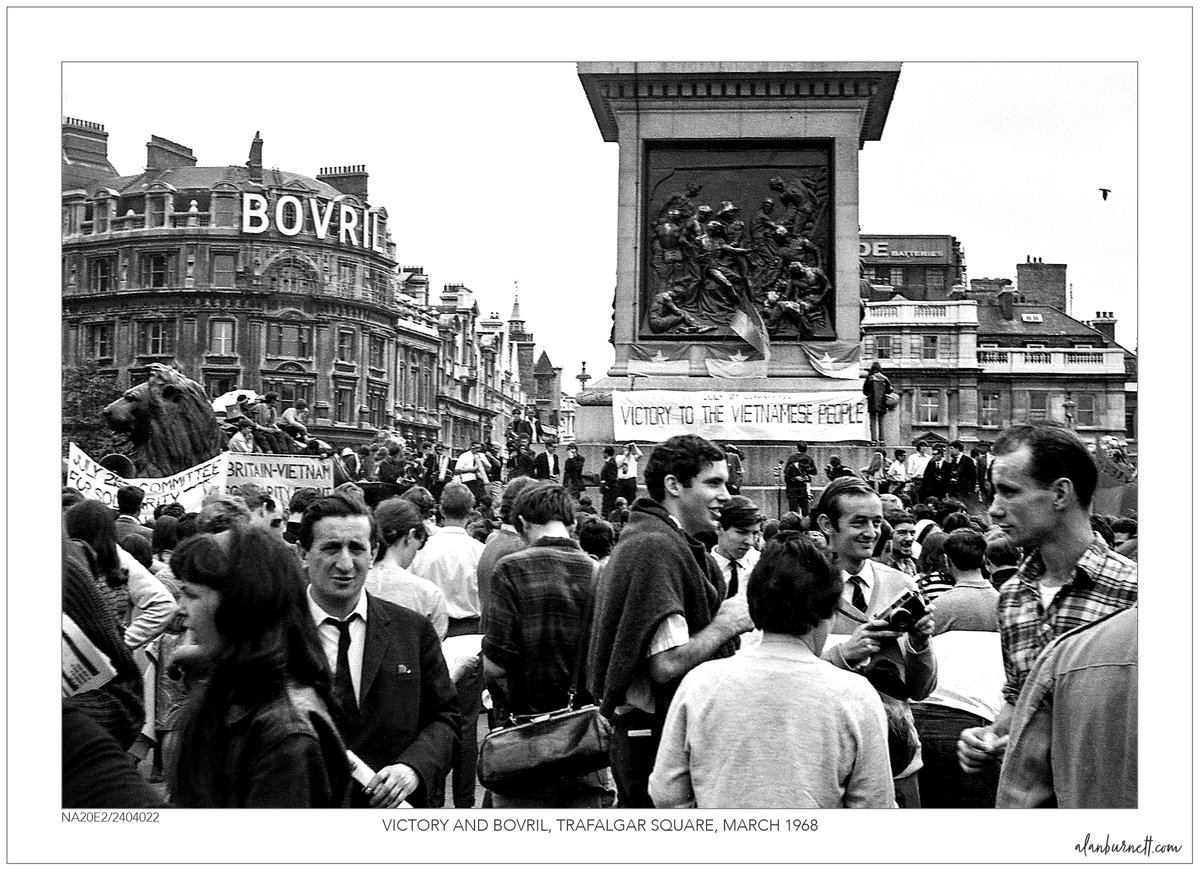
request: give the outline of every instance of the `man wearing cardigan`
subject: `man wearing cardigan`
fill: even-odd
[[[725,582],[700,536],[712,543],[722,507],[730,499],[726,487],[728,472],[724,451],[701,437],[689,435],[673,437],[653,450],[643,474],[649,497],[635,500],[629,520],[603,574],[598,591],[588,669],[592,691],[612,724],[611,763],[621,807],[653,807],[647,787],[669,704],[683,676],[701,662],[734,654],[738,635],[753,628],[744,596],[726,600]]]

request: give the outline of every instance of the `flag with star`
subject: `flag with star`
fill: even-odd
[[[860,371],[861,357],[861,345],[857,342],[800,342],[799,346],[814,369],[821,375],[825,377],[841,379],[859,379],[863,376]]]
[[[710,377],[730,379],[761,378],[767,377],[768,360],[753,348],[731,349],[726,346],[706,346],[705,364]]]
[[[683,343],[675,345],[650,349],[637,345],[631,345],[627,370],[629,374],[646,376],[663,375],[678,375],[687,376],[689,372],[688,345]]]

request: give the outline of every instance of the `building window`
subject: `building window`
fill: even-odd
[[[235,287],[236,267],[236,255],[231,253],[221,253],[212,255],[212,286],[220,288],[231,288]]]
[[[354,341],[355,335],[353,330],[343,329],[339,329],[338,333],[337,348],[337,360],[344,362],[354,362]]]
[[[85,326],[85,356],[92,360],[111,360],[113,356],[113,324],[91,324]]]
[[[934,267],[927,267],[925,270],[925,280],[927,289],[931,291],[944,291],[946,286],[945,273],[942,269]]]
[[[381,369],[385,368],[385,342],[383,337],[373,335],[369,337],[369,365],[374,368]]]
[[[386,408],[387,398],[385,392],[373,391],[368,395],[369,417],[370,425],[377,428],[382,428],[387,426],[387,417]]]
[[[311,356],[310,347],[310,327],[294,324],[275,324],[270,327],[269,331],[268,354],[275,356],[306,358]]]
[[[922,359],[929,360],[934,360],[938,359],[938,336],[927,336],[922,336],[922,348],[921,353]]]
[[[1048,418],[1048,414],[1049,392],[1044,390],[1030,390],[1028,393],[1028,407],[1027,422],[1045,422]]]
[[[979,425],[985,427],[1000,427],[1000,394],[996,392],[981,392],[979,398]]]
[[[928,391],[922,390],[919,395],[918,414],[918,424],[940,424],[940,395],[938,391]]]
[[[266,276],[268,286],[271,291],[303,293],[311,293],[316,291],[315,273],[303,265],[294,261],[288,261],[273,267]]]
[[[205,388],[209,396],[215,399],[231,391],[235,388],[235,378],[231,375],[208,375],[205,380]]]
[[[107,292],[115,290],[114,281],[115,263],[112,257],[88,260],[88,290],[95,292]]]
[[[106,199],[101,199],[95,203],[94,212],[93,233],[103,233],[108,232],[109,226],[109,201]]]
[[[905,286],[905,275],[903,267],[891,267],[889,270],[889,284],[894,287],[900,288]]]
[[[176,258],[174,254],[162,252],[141,255],[141,286],[148,288],[159,288],[171,286],[175,283],[175,264]]]
[[[291,406],[296,399],[302,399],[311,406],[312,400],[312,387],[310,383],[301,381],[264,381],[264,392],[275,391],[278,395],[281,409]]]
[[[1096,396],[1092,393],[1080,393],[1075,395],[1076,405],[1076,426],[1083,427],[1096,427]]]
[[[137,328],[137,339],[138,355],[162,356],[173,354],[175,350],[175,322],[170,320],[139,321]]]
[[[352,294],[354,287],[355,264],[350,261],[338,260],[338,283],[340,291],[346,295]]]
[[[231,356],[235,354],[235,325],[233,321],[225,320],[210,320],[209,325],[210,332],[209,339],[209,353],[214,355]]]
[[[878,359],[890,359],[892,356],[892,336],[880,335],[875,337],[875,357]]]
[[[341,423],[353,423],[354,391],[350,388],[339,387],[335,391],[335,421]]]
[[[238,217],[236,200],[233,196],[223,195],[214,197],[212,203],[212,222],[214,226],[227,227],[236,226]]]
[[[148,222],[147,226],[152,227],[163,227],[166,223],[166,205],[167,197],[162,195],[155,195],[147,197],[147,206]]]

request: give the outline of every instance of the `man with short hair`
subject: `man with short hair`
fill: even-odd
[[[761,530],[763,518],[756,504],[747,497],[734,496],[721,509],[717,543],[711,552],[725,581],[727,598],[739,595],[745,596],[745,585],[761,553],[752,546]]]
[[[220,533],[236,526],[250,523],[251,517],[247,504],[242,497],[230,494],[214,494],[204,497],[197,521],[198,530],[202,533]]]
[[[513,511],[517,499],[523,491],[535,482],[531,477],[519,476],[508,481],[502,493],[499,510],[500,527],[489,535],[479,559],[477,571],[478,589],[481,613],[486,613],[490,597],[491,583],[496,566],[503,557],[523,549],[526,543],[514,525],[515,518]]]
[[[433,453],[426,457],[423,464],[423,485],[433,496],[435,500],[439,500],[443,489],[453,476],[453,468],[444,443],[439,441],[434,445]]]
[[[906,471],[912,490],[912,498],[915,503],[921,502],[925,497],[923,490],[923,476],[931,458],[930,447],[928,443],[922,440],[915,444],[916,451],[906,459]]]
[[[964,447],[962,441],[954,440],[949,447],[949,474],[946,495],[963,501],[964,505],[973,505],[978,506],[977,491],[977,469],[974,461],[962,451]]]
[[[808,454],[808,446],[806,442],[801,441],[796,444],[796,451],[785,460],[783,475],[788,506],[788,511],[808,515],[810,495],[809,484],[812,477],[816,475],[818,470],[814,461]]]
[[[950,464],[944,459],[944,450],[940,445],[933,448],[933,452],[922,474],[922,484],[921,491],[922,499],[926,501],[930,498],[943,499],[947,496],[951,472]]]
[[[240,417],[237,423],[237,432],[228,441],[228,450],[232,452],[254,453],[256,448],[253,436],[253,423],[248,417]]]
[[[474,501],[471,491],[462,484],[451,482],[444,487],[440,503],[443,521],[440,531],[429,539],[413,560],[409,571],[436,584],[446,596],[449,621],[448,638],[480,634],[480,604],[477,571],[484,544],[471,536],[466,529]],[[477,660],[466,668],[456,681],[463,732],[460,745],[454,761],[453,799],[456,808],[468,808],[474,805],[478,722],[483,687],[482,670]],[[443,784],[438,784],[431,798],[432,806],[440,806]]]
[[[604,461],[601,468],[599,489],[602,499],[600,512],[602,517],[607,518],[613,509],[617,498],[619,494],[617,490],[617,479],[618,471],[614,447],[607,446],[603,449]]]
[[[343,492],[316,499],[304,512],[299,535],[300,550],[309,581],[308,602],[332,676],[332,694],[339,707],[338,726],[347,747],[376,773],[364,789],[354,789],[351,806],[394,808],[404,802],[424,807],[431,787],[444,782],[460,730],[456,698],[435,628],[426,617],[368,594],[363,589],[377,547],[374,520],[365,503]]]
[[[617,495],[625,498],[630,505],[637,499],[638,480],[638,463],[644,456],[639,447],[632,441],[625,445],[624,453],[616,459],[617,467]]]
[[[935,635],[954,630],[969,631],[998,632],[997,609],[999,595],[981,574],[987,543],[981,534],[972,529],[962,528],[950,532],[943,545],[950,576],[955,586],[938,596]]]
[[[561,472],[560,460],[556,453],[556,444],[552,441],[546,445],[545,450],[536,457],[533,477],[538,480],[551,480],[557,482]]]
[[[919,590],[912,577],[871,560],[883,523],[881,501],[872,487],[860,478],[844,475],[829,483],[813,512],[845,583],[842,601],[831,628],[832,633],[849,636],[846,641],[825,650],[823,657],[838,667],[863,673],[876,686],[889,717],[889,741],[897,803],[904,808],[920,807],[917,773],[923,763],[909,700],[924,699],[937,683],[937,663],[930,641],[935,624],[929,612],[911,624],[906,631],[893,630],[879,615],[892,606],[901,596]]]
[[[512,715],[544,714],[566,707],[576,688],[575,678],[584,674],[588,628],[598,573],[596,565],[570,537],[574,521],[572,501],[565,488],[552,482],[539,482],[522,489],[512,509],[516,525],[528,546],[502,559],[496,567],[490,604],[484,614],[485,637],[483,641],[484,671],[499,720]],[[550,779],[530,775],[519,787],[493,794],[494,807],[599,808],[606,789],[598,771],[576,776]],[[591,700],[585,693],[574,701],[580,705]]]
[[[127,484],[118,489],[116,497],[118,512],[116,519],[116,533],[118,539],[130,533],[135,533],[145,538],[149,542],[153,542],[153,532],[152,528],[141,523],[139,518],[144,500],[144,490],[139,486]]]
[[[908,483],[909,479],[905,460],[907,452],[902,449],[895,449],[894,454],[894,459],[885,472],[885,478],[887,485],[885,492],[896,494],[901,493]]]
[[[891,525],[893,534],[890,551],[880,560],[883,564],[902,572],[907,575],[915,578],[917,574],[916,564],[913,554],[913,546],[915,542],[915,516],[906,512],[895,512],[887,515],[887,522]]]
[[[576,445],[572,444],[567,446],[567,455],[564,465],[563,482],[572,498],[578,501],[586,489],[586,485],[583,477],[584,459],[580,454]]]
[[[985,533],[985,539],[987,543],[985,551],[985,566],[988,570],[990,583],[994,589],[999,590],[1003,584],[1017,572],[1020,559],[1020,554],[1001,530],[1001,535],[989,538]]]
[[[1016,574],[1001,586],[998,612],[1005,669],[1004,704],[992,724],[963,730],[957,748],[963,770],[974,771],[1004,754],[1015,703],[1038,655],[1056,636],[1137,603],[1137,564],[1109,549],[1090,524],[1090,507],[1098,476],[1094,460],[1078,437],[1064,427],[1052,425],[1016,425],[1003,432],[993,446],[992,482],[996,492],[988,514],[1026,555]]]
[[[649,496],[638,500],[604,571],[597,599],[588,668],[594,694],[613,726],[611,761],[621,807],[652,807],[647,785],[670,702],[681,677],[701,662],[735,653],[737,636],[753,628],[744,596],[727,600],[725,582],[698,535],[712,536],[729,496],[725,486],[728,473],[723,450],[695,434],[671,437],[652,451],[644,473]]]
[[[485,493],[488,480],[488,465],[482,455],[482,443],[478,441],[472,441],[468,450],[459,455],[455,464],[455,480],[459,483],[464,484],[473,496],[476,502],[481,501]]]
[[[249,525],[263,528],[282,538],[284,529],[284,521],[273,498],[267,494],[265,489],[252,483],[246,483],[236,487],[234,495],[241,496],[250,512]]]

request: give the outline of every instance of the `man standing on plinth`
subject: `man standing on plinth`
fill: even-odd
[[[892,392],[892,386],[889,379],[882,373],[880,364],[877,360],[871,364],[870,371],[864,382],[863,392],[867,399],[867,407],[870,423],[870,437],[873,444],[884,444],[883,421],[888,409],[886,396]]]

